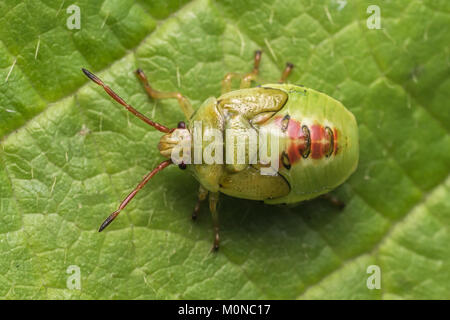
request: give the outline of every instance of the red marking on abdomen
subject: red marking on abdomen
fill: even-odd
[[[287,132],[289,138],[291,143],[289,145],[288,150],[288,154],[291,164],[299,161],[302,157],[302,153],[305,148],[305,137],[301,127],[301,123],[292,119],[290,119]]]
[[[290,163],[293,164],[299,161],[302,157],[303,154],[307,159],[310,155],[312,159],[320,159],[331,154],[336,154],[338,150],[337,139],[337,129],[333,128],[331,131],[333,135],[333,146],[331,143],[332,138],[326,128],[319,124],[314,124],[308,127],[307,132],[309,129],[310,149],[309,156],[306,151],[307,147],[307,137],[304,132],[300,121],[297,121],[291,118],[288,123],[286,133],[290,141],[287,148],[287,153]],[[282,127],[282,117],[277,117],[274,121],[277,126]],[[329,150],[332,146],[333,150]]]
[[[335,156],[336,155],[338,151],[338,132],[336,128],[333,129],[334,141],[334,148],[333,152]]]
[[[324,155],[324,138],[325,132],[324,128],[320,125],[315,124],[310,127],[311,139],[311,157],[314,159],[319,159],[323,157]]]

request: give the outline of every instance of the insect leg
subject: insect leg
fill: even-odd
[[[294,66],[292,63],[289,62],[288,61],[279,81],[279,83],[284,83],[291,72]]]
[[[157,173],[172,163],[171,159],[165,161],[161,162],[157,167],[147,174],[144,178],[138,185],[122,202],[119,206],[119,208],[110,215],[102,224],[99,229],[99,233],[100,232],[108,226],[127,205],[134,197],[138,192],[139,190],[143,188],[148,181]]]
[[[200,185],[198,193],[198,200],[194,208],[194,210],[192,214],[192,220],[196,220],[200,209],[201,202],[203,202],[206,198],[208,194],[208,190],[207,190],[201,185]]]
[[[254,67],[252,71],[252,72],[245,74],[241,80],[240,88],[248,88],[252,85],[251,84],[252,81],[256,81],[259,73],[259,66],[261,58],[262,52],[261,50],[256,50],[258,51],[255,51],[254,63]]]
[[[240,88],[249,88],[251,84],[251,81],[255,81],[257,78],[259,71],[259,66],[262,52],[258,49],[256,52],[255,50],[254,67],[252,71],[252,72],[246,74],[234,73],[227,73],[223,79],[222,82],[222,94],[231,91],[232,80],[235,78],[240,78],[241,80]]]
[[[143,84],[146,91],[151,98],[155,99],[176,98],[181,108],[187,119],[189,119],[193,113],[193,109],[189,101],[181,93],[177,92],[161,92],[156,90],[151,87],[145,74],[141,69],[136,69],[136,73],[138,77]]]
[[[231,91],[232,79],[235,78],[242,78],[243,76],[242,74],[236,73],[227,73],[224,77],[222,81],[222,94],[226,93]]]
[[[217,251],[219,248],[219,219],[218,214],[216,209],[219,198],[219,193],[217,192],[210,192],[209,197],[209,205],[212,216],[213,223],[215,236],[214,237],[214,241],[213,246],[211,250]]]
[[[329,193],[328,193],[321,196],[322,198],[327,200],[328,201],[334,206],[341,210],[345,207],[345,203],[340,200],[335,196]]]

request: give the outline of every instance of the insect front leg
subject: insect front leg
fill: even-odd
[[[231,91],[232,80],[235,78],[241,78],[240,88],[249,88],[252,81],[256,81],[259,73],[259,66],[261,58],[262,52],[261,50],[255,51],[254,63],[254,67],[252,71],[248,73],[244,74],[236,73],[227,73],[222,81],[222,94]]]
[[[181,108],[187,119],[191,119],[190,118],[194,111],[189,101],[181,93],[177,92],[161,92],[156,90],[151,87],[145,74],[141,69],[136,69],[136,73],[138,77],[143,84],[146,91],[151,98],[156,99],[176,98]]]
[[[192,216],[192,220],[196,220],[199,212],[201,203],[205,200],[208,195],[208,190],[207,190],[201,185],[200,185],[198,193],[198,199],[193,211]]]
[[[219,193],[217,192],[210,192],[209,195],[209,205],[212,216],[213,223],[214,229],[214,239],[213,246],[211,250],[217,251],[219,248],[219,243],[220,239],[219,238],[219,219],[217,209],[216,211],[219,198]]]

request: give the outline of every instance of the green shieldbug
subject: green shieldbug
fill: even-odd
[[[191,218],[196,218],[202,201],[209,195],[209,205],[214,224],[214,250],[219,249],[219,235],[218,214],[216,210],[220,192],[235,197],[253,200],[261,200],[269,204],[295,203],[324,195],[341,184],[356,170],[359,152],[357,123],[354,116],[338,101],[322,93],[306,87],[284,83],[293,68],[293,64],[287,63],[279,82],[251,88],[251,83],[257,79],[262,51],[256,51],[253,71],[245,74],[227,73],[222,82],[222,95],[218,98],[208,98],[195,112],[187,99],[178,92],[167,93],[154,90],[150,85],[143,71],[139,69],[136,72],[149,96],[155,99],[173,98],[177,99],[187,119],[187,125],[182,121],[173,129],[154,122],[129,105],[97,77],[86,69],[82,69],[86,76],[99,85],[114,99],[143,121],[164,133],[158,146],[161,155],[169,159],[162,162],[144,177],[137,187],[125,198],[117,210],[104,221],[99,230],[101,231],[112,222],[120,212],[146,183],[157,173],[171,164],[176,164],[182,169],[188,169],[200,183],[198,200]],[[239,147],[235,139],[231,140],[227,132],[232,131],[245,136],[248,132],[265,133],[264,137],[272,142],[277,140],[277,145],[265,146],[266,154],[271,156],[271,162],[256,161],[251,152],[250,134],[245,140],[244,149],[245,161],[236,162],[234,154],[225,160],[222,152],[230,146]],[[215,144],[212,154],[215,158],[223,161],[200,163],[192,160],[199,154],[203,155],[210,147],[206,139],[202,140],[202,134],[214,130],[219,133],[223,139],[221,144]],[[240,89],[232,91],[231,84],[234,77],[241,80]],[[262,172],[274,163],[280,163],[271,174]],[[196,143],[196,126],[200,122],[200,143]],[[192,140],[195,145],[181,148],[181,144]],[[184,160],[174,159],[174,154],[180,155],[180,149]],[[263,140],[260,135],[258,142]],[[340,204],[335,198],[334,203]]]

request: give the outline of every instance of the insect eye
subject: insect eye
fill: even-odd
[[[185,129],[186,127],[186,126],[184,121],[180,121],[177,126],[177,128],[181,129]]]
[[[182,162],[182,164],[181,162],[178,166],[181,170],[185,170],[187,168],[186,164]]]

